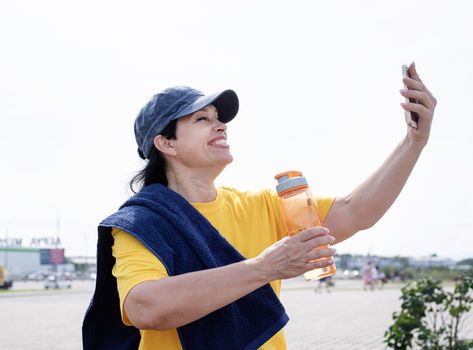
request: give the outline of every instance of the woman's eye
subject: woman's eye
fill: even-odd
[[[209,118],[206,117],[198,117],[197,120],[198,121],[204,120],[205,121]]]

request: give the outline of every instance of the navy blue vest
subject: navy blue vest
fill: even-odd
[[[97,278],[95,292],[83,323],[83,349],[138,349],[141,334],[136,328],[123,325],[121,319],[116,280],[111,273],[115,260],[111,253],[113,238],[111,234],[112,226],[121,229],[131,234],[139,240],[161,260],[170,276],[228,265],[245,259],[236,249],[231,246],[207,220],[189,203],[183,197],[159,183],[148,186],[124,203],[117,212],[106,219],[99,226],[97,257]],[[177,329],[183,350],[214,350],[223,349],[228,350],[257,349],[268,340],[286,324],[289,318],[272,288],[267,284],[240,299],[193,322]],[[155,348],[160,348],[158,343]]]

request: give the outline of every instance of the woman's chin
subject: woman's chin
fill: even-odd
[[[227,159],[227,165],[233,162],[233,155],[232,157],[231,153]]]
[[[233,161],[233,157],[231,153],[228,150],[227,152],[223,152],[217,155],[216,157],[218,160],[220,162],[226,165],[231,163]]]
[[[220,166],[224,167],[228,165],[233,162],[233,158],[231,154],[229,154],[224,157],[219,158],[217,162]]]

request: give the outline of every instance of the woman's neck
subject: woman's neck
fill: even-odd
[[[168,187],[179,194],[191,203],[203,203],[215,200],[217,193],[213,180],[202,176],[196,176],[196,174],[190,174],[174,176],[177,174],[168,174]]]

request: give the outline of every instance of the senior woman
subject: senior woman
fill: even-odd
[[[135,121],[135,133],[140,157],[148,160],[146,166],[131,182],[132,187],[139,185],[139,191],[99,226],[96,290],[83,324],[83,342],[86,349],[286,349],[283,328],[289,319],[278,299],[282,280],[300,275],[307,271],[332,264],[335,249],[322,247],[340,242],[377,222],[398,196],[428,139],[436,102],[419,77],[412,64],[409,68],[411,77],[402,77],[407,89],[401,91],[401,95],[418,101],[402,104],[403,109],[419,114],[418,130],[409,127],[406,136],[382,165],[365,181],[347,196],[335,198],[317,198],[323,227],[309,228],[292,237],[287,237],[277,195],[272,191],[244,192],[228,187],[215,187],[214,180],[233,159],[227,140],[227,124],[237,115],[239,103],[236,93],[230,90],[207,96],[197,90],[187,87],[169,88],[155,95],[142,109]]]

